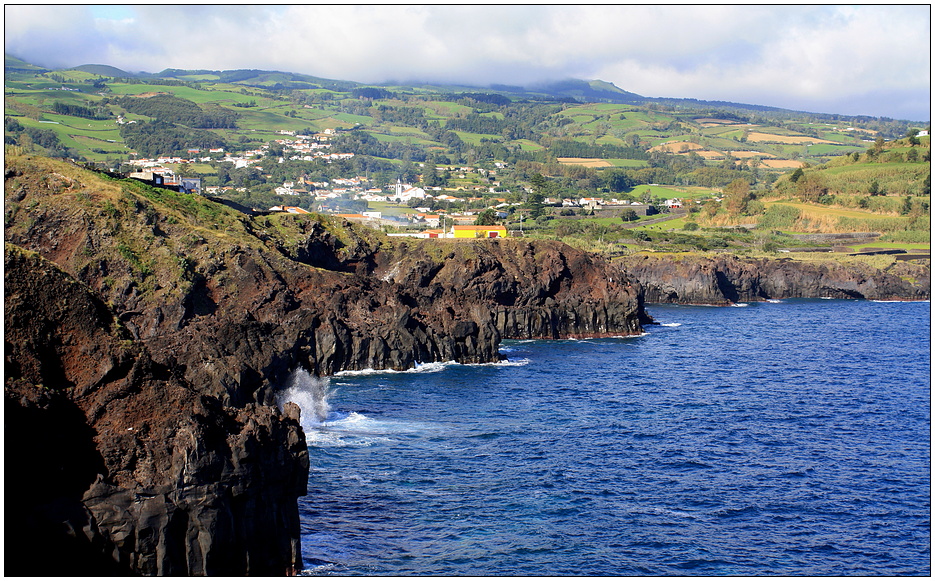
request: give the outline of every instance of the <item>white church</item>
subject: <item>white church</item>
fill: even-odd
[[[399,178],[394,188],[394,193],[388,197],[389,200],[401,203],[407,203],[414,198],[419,199],[425,199],[427,196],[424,189],[416,187],[406,184],[402,184]]]

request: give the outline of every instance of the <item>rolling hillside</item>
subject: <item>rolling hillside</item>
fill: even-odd
[[[278,204],[325,208],[313,195],[283,196],[283,184],[297,184],[299,193],[327,187],[334,194],[336,180],[350,180],[374,190],[391,189],[397,180],[436,192],[430,210],[471,212],[501,204],[511,211],[505,220],[519,227],[517,210],[537,223],[525,225],[526,234],[558,237],[581,234],[579,227],[556,228],[569,211],[581,218],[578,199],[599,199],[610,205],[643,201],[660,206],[669,198],[690,199],[688,221],[709,228],[748,226],[761,222],[770,201],[784,199],[869,213],[881,222],[816,219],[791,221],[800,230],[871,228],[893,233],[904,242],[921,238],[921,222],[883,220],[913,213],[928,216],[929,137],[916,144],[906,141],[926,127],[898,120],[810,114],[755,106],[676,99],[648,99],[601,81],[570,80],[531,87],[377,86],[278,71],[244,70],[217,71],[169,69],[156,74],[131,73],[102,64],[50,71],[6,55],[5,143],[19,150],[66,158],[126,173],[150,159],[248,206],[263,208]],[[346,188],[332,211],[363,211],[369,207]],[[745,183],[743,199],[728,207],[732,184]],[[585,238],[626,240],[624,232],[596,234],[589,230]],[[712,247],[707,238],[687,240],[688,246]]]

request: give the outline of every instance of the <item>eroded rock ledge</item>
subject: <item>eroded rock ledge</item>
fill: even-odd
[[[884,271],[856,261],[845,264],[831,261],[797,261],[786,258],[766,259],[742,258],[725,254],[713,256],[666,256],[632,255],[613,263],[638,281],[644,290],[646,303],[715,304],[789,298],[817,298],[822,297],[885,300],[926,300],[930,298],[930,266],[928,261],[896,262]]]

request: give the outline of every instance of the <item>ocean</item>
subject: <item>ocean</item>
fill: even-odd
[[[639,337],[585,340],[505,341],[501,351],[509,360],[494,365],[427,364],[413,371],[344,373],[321,381],[299,371],[286,395],[301,405],[310,454],[309,494],[300,500],[304,575],[366,576],[607,576],[636,575],[927,576],[931,573],[930,346],[930,303],[827,300],[786,300],[727,307],[648,305],[646,310],[659,322]]]

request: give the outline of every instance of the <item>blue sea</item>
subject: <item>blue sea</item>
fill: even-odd
[[[726,307],[650,305],[646,308],[658,322],[637,338],[505,342],[501,351],[509,360],[495,365],[428,364],[410,372],[362,372],[319,380],[300,372],[287,395],[302,405],[310,457],[309,494],[300,500],[305,575],[609,576],[634,575],[928,576],[931,571],[930,302],[787,300]]]

